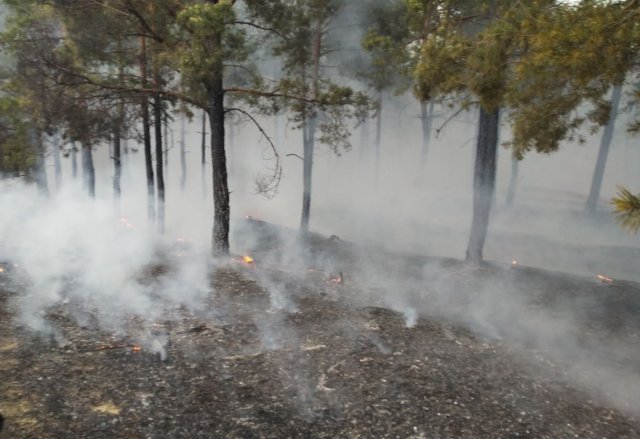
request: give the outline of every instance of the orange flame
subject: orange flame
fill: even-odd
[[[242,259],[244,263],[249,264],[250,264],[254,263],[254,259],[252,257],[245,255]]]
[[[613,279],[604,275],[598,274],[597,277],[601,282],[606,283],[613,283]]]
[[[141,352],[141,346],[136,344],[132,346],[132,352]]]

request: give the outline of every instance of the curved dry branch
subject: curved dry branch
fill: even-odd
[[[226,109],[225,113],[235,111],[240,113],[247,117],[256,127],[267,141],[272,151],[273,155],[271,159],[275,159],[275,166],[270,175],[259,177],[256,180],[256,192],[263,195],[268,198],[272,198],[276,195],[278,187],[282,177],[282,169],[280,157],[276,146],[264,129],[259,123],[251,114],[244,110],[239,108],[232,107]]]

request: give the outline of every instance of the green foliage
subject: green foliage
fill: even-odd
[[[619,185],[618,190],[618,196],[612,199],[612,203],[615,209],[618,222],[625,228],[632,232],[638,232],[640,229],[640,194],[634,195],[627,189]]]
[[[637,18],[640,8],[634,2],[615,2],[585,1],[575,4],[562,3],[551,0],[533,0],[529,2],[509,2],[496,0],[486,5],[452,1],[438,10],[437,19],[422,47],[419,62],[415,70],[417,95],[424,99],[458,94],[463,103],[477,101],[487,110],[503,107],[508,108],[513,130],[512,144],[515,154],[521,158],[529,149],[547,153],[557,150],[561,141],[579,139],[578,130],[585,121],[590,122],[592,131],[607,123],[610,107],[606,97],[612,85],[620,84],[638,59],[639,28]]]

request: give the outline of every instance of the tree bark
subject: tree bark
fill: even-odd
[[[427,105],[426,101],[420,101],[421,111],[422,142],[421,166],[425,165],[429,150],[430,142],[433,120],[434,102],[430,101]]]
[[[466,260],[475,263],[480,263],[483,258],[483,249],[487,233],[492,202],[495,188],[497,152],[499,125],[499,108],[488,113],[482,106],[480,109],[479,124],[474,171],[473,196],[473,216],[470,235],[466,253]]]
[[[95,198],[95,172],[93,160],[92,150],[92,146],[87,143],[82,143],[82,161],[83,175],[84,185],[87,192],[91,198]]]
[[[185,117],[183,116],[181,117],[180,136],[180,159],[181,171],[180,186],[181,192],[184,192],[186,185],[187,174],[186,159],[185,131]]]
[[[221,63],[215,69],[213,79],[208,84],[208,94],[209,116],[211,135],[211,155],[214,210],[214,221],[212,233],[212,248],[214,256],[225,256],[229,254],[229,232],[230,210],[227,169],[226,164],[224,114],[223,67]]]
[[[315,118],[303,121],[303,198],[300,231],[303,233],[307,233],[309,229],[312,186],[312,176],[314,156],[315,136]]]
[[[376,124],[375,147],[375,172],[376,182],[378,178],[380,170],[381,142],[382,118],[382,93],[379,93],[378,100],[378,111],[376,119]]]
[[[361,124],[360,145],[360,159],[364,159],[370,153],[369,149],[370,147],[369,143],[370,143],[369,133],[370,129],[369,122],[368,118]]]
[[[77,178],[78,171],[77,158],[77,154],[78,150],[75,142],[72,142],[71,147],[72,172],[72,178],[75,179]]]
[[[150,118],[147,97],[146,95],[141,95],[141,111],[143,130],[143,135],[146,175],[147,191],[147,208],[148,218],[151,223],[155,222],[155,196],[154,177],[151,140]],[[141,58],[140,67],[143,87],[147,87],[147,69],[146,46],[146,40],[144,36],[141,39]]]
[[[56,133],[52,138],[52,145],[54,162],[55,178],[55,184],[57,191],[61,187],[62,181],[61,159],[60,154],[60,147],[59,138]]]
[[[306,234],[309,229],[311,202],[313,159],[315,142],[316,118],[316,114],[305,115],[303,122],[303,194],[300,230],[302,234]],[[320,60],[322,44],[322,25],[318,22],[315,32],[312,50],[312,65],[310,95],[312,100],[317,99],[318,95]]]
[[[622,84],[614,86],[611,98],[611,108],[608,122],[604,130],[601,140],[600,146],[594,171],[591,186],[586,205],[586,210],[592,214],[596,211],[607,161],[608,155],[613,137],[618,109],[622,92]]]
[[[113,154],[114,164],[113,191],[114,193],[114,202],[119,211],[119,207],[121,196],[121,179],[122,171],[121,148],[121,143],[120,132],[116,129],[113,134],[113,148],[114,156]]]
[[[519,161],[516,157],[512,157],[511,166],[511,174],[507,193],[506,202],[506,207],[511,207],[513,204],[515,196],[517,186],[519,171]]]
[[[164,233],[165,229],[165,194],[164,173],[163,162],[164,148],[162,132],[162,112],[160,95],[156,93],[154,96],[154,101],[153,105],[154,115],[155,140],[156,154],[156,173],[157,195],[157,226],[159,232]]]
[[[206,196],[207,191],[206,178],[206,139],[207,133],[206,128],[207,116],[207,112],[203,110],[202,117],[201,145],[201,169],[202,191],[203,197]]]
[[[49,190],[46,171],[45,164],[46,159],[45,154],[45,146],[42,133],[37,132],[35,141],[37,146],[37,160],[35,172],[35,178],[36,184],[40,193],[47,196],[49,195]]]

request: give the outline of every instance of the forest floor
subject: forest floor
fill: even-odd
[[[0,411],[6,420],[0,438],[569,438],[640,438],[640,284],[595,279],[515,266],[485,265],[477,268],[458,261],[401,255],[316,236],[306,244],[303,264],[283,259],[283,249],[273,236],[252,243],[254,264],[232,263],[219,267],[212,276],[213,293],[200,309],[173,308],[155,322],[142,322],[133,315],[117,333],[98,328],[90,319],[78,324],[73,303],[51,308],[46,318],[57,331],[54,339],[34,335],[13,318],[23,299],[8,286],[0,292]],[[268,225],[251,222],[250,227],[267,237]],[[149,275],[171,275],[169,267]]]

